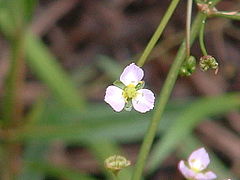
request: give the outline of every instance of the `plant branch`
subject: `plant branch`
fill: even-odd
[[[168,75],[163,86],[162,90],[158,99],[158,101],[153,117],[149,126],[142,145],[136,166],[136,167],[132,180],[139,180],[142,174],[142,173],[146,159],[149,153],[153,140],[155,136],[158,125],[163,114],[164,110],[169,98],[177,78],[179,70],[186,56],[186,47],[185,42],[183,42],[178,53],[176,58],[172,65]],[[198,33],[200,28],[201,22],[203,20],[204,16],[203,14],[199,14],[196,18],[191,31],[191,38],[192,36],[190,43],[194,42],[193,41],[196,37]]]
[[[177,78],[179,70],[186,56],[185,51],[186,53],[186,47],[185,42],[183,42],[173,63],[168,74],[163,86],[162,90],[158,99],[154,114],[147,131],[143,141],[137,161],[134,173],[133,172],[132,180],[139,180],[141,179],[145,163],[154,139],[157,129],[158,125],[160,121],[172,91]],[[202,13],[198,13],[198,16],[196,17],[191,30],[191,36],[190,43],[192,44],[194,40],[197,36],[199,32],[201,24],[201,22],[205,20],[206,16]],[[211,4],[211,6],[213,6],[218,2],[221,0],[213,0]]]
[[[234,20],[240,20],[240,13],[236,11],[226,12],[228,11],[215,11],[211,13],[210,17],[219,17],[226,18]]]
[[[187,9],[186,24],[186,53],[187,59],[190,55],[190,34],[191,22],[192,6],[192,0],[188,0],[187,5]]]
[[[201,26],[199,34],[199,41],[201,50],[204,56],[208,55],[204,42],[204,32],[206,21],[207,20],[203,20],[201,24]]]
[[[168,22],[172,15],[174,11],[180,0],[172,0],[172,1],[167,10],[157,29],[150,40],[143,53],[137,63],[138,66],[142,67],[146,61],[150,53],[159,39]]]
[[[5,91],[5,95],[3,105],[4,122],[3,124],[7,126],[14,125],[15,125],[20,121],[22,114],[23,107],[20,99],[21,97],[20,91],[23,85],[24,77],[25,66],[24,59],[24,35],[20,32],[13,41],[12,39],[11,46],[11,52],[12,50],[11,56],[11,60],[10,67],[7,79],[6,78]]]

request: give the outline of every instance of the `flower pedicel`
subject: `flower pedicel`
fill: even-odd
[[[144,85],[144,81],[141,81],[144,75],[144,73],[142,69],[133,63],[132,63],[125,68],[120,77],[120,81],[118,80],[113,83],[116,86],[110,85],[106,90],[106,94],[104,99],[115,111],[119,112],[123,110],[125,107],[125,110],[129,111],[133,108],[138,111],[142,113],[144,113],[154,108],[154,102],[155,98],[153,92],[147,89],[143,89]]]
[[[180,170],[184,177],[190,180],[212,180],[217,178],[217,176],[211,171],[209,171],[206,169],[210,161],[208,154],[204,148],[201,148],[191,153],[190,157],[189,155],[187,166],[183,160],[180,161],[178,166]]]

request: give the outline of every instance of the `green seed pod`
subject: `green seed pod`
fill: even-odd
[[[215,58],[209,55],[207,55],[202,57],[201,56],[199,64],[202,71],[207,71],[209,69],[214,69],[216,70],[215,73],[217,72],[219,64],[218,66],[218,63]]]
[[[188,76],[192,75],[192,74],[196,69],[196,60],[194,56],[191,56],[186,60],[185,61],[182,65],[179,71],[179,74],[182,76]]]
[[[105,167],[114,173],[114,175],[116,175],[117,176],[119,171],[123,169],[124,168],[128,167],[131,163],[131,162],[124,157],[122,156],[116,155],[115,155],[108,157],[105,161]]]

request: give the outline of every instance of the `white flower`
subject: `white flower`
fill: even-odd
[[[132,63],[125,68],[120,77],[120,81],[116,81],[114,87],[113,85],[109,86],[106,90],[106,94],[104,99],[114,110],[118,112],[122,111],[125,106],[126,111],[127,110],[131,110],[132,105],[133,106],[135,110],[140,111],[138,112],[144,113],[154,108],[154,102],[155,98],[153,92],[147,89],[142,89],[144,85],[144,81],[141,81],[144,75],[144,74],[143,70],[139,67]]]
[[[179,168],[179,169],[184,176],[185,178],[195,180],[211,180],[216,179],[217,176],[211,171],[207,171],[206,169],[210,161],[208,154],[204,148],[201,148],[197,150],[193,152],[192,152],[188,159],[188,165],[185,165],[185,162],[182,160],[180,161],[178,166]]]

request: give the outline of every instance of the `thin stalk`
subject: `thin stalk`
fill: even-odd
[[[145,49],[143,53],[137,63],[138,66],[142,67],[146,61],[150,53],[159,39],[161,35],[167,24],[180,0],[172,0],[172,1],[167,10],[163,18],[157,28],[157,29],[150,40]]]
[[[211,13],[210,17],[219,17],[226,18],[234,20],[240,20],[240,13],[235,11],[230,12],[226,11],[213,11],[215,12]]]
[[[192,8],[192,0],[188,0],[187,5],[187,9],[186,24],[186,53],[187,59],[190,55],[190,32],[191,24]]]
[[[6,87],[5,91],[5,95],[3,105],[3,122],[2,126],[7,130],[8,128],[17,126],[21,122],[23,110],[23,105],[21,99],[21,90],[23,86],[24,80],[25,63],[24,62],[24,35],[23,31],[16,31],[15,35],[11,41],[11,60],[10,67],[8,75],[5,86]],[[2,147],[4,152],[6,156],[4,158],[6,163],[0,168],[4,173],[1,178],[4,180],[14,179],[19,169],[19,164],[18,159],[20,151],[20,145],[17,143],[12,143],[8,142],[8,139],[4,139],[6,140]]]
[[[118,175],[114,175],[114,180],[119,180],[119,179]]]
[[[154,138],[158,127],[158,125],[163,114],[164,110],[169,98],[177,78],[179,70],[186,56],[186,46],[185,42],[183,42],[178,53],[176,58],[172,65],[164,84],[162,90],[158,99],[154,114],[143,141],[138,158],[133,176],[132,180],[138,180],[141,178],[144,166],[152,144]],[[196,37],[199,32],[200,27],[202,20],[204,20],[205,15],[199,13],[195,20],[191,30],[191,38],[190,45]]]
[[[133,173],[132,180],[140,180],[142,176],[145,163],[154,139],[157,129],[165,108],[170,96],[177,78],[179,70],[186,56],[185,51],[186,53],[186,46],[185,42],[183,42],[173,63],[168,74],[163,86],[162,90],[158,99],[154,114],[147,131],[142,144],[135,168],[134,172]],[[204,20],[206,20],[206,16],[202,13],[198,13],[197,17],[196,17],[192,27],[190,35],[191,35],[190,44],[192,44],[198,34],[200,29],[201,23]],[[212,0],[211,2],[211,6],[213,6],[221,0]]]
[[[199,41],[201,50],[204,56],[208,55],[204,42],[204,32],[205,28],[206,20],[203,20],[201,26],[199,34]]]
[[[6,126],[15,125],[19,122],[22,116],[23,108],[22,103],[20,98],[21,98],[20,90],[22,89],[24,78],[25,65],[24,60],[24,38],[23,34],[19,33],[19,35],[12,41],[11,58],[10,68],[9,71],[5,86],[5,95],[3,105],[3,113],[4,119],[3,117],[4,123],[2,123]]]

